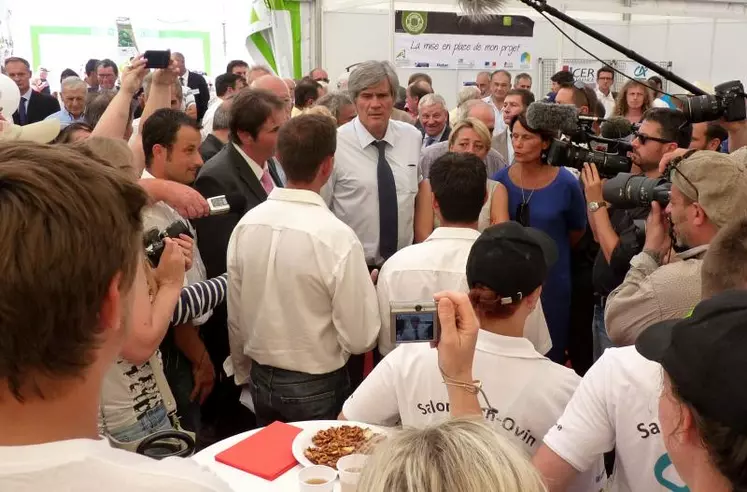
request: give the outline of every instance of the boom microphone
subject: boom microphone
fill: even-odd
[[[621,116],[614,116],[607,119],[601,126],[601,136],[605,138],[616,139],[621,139],[632,135],[634,128],[632,124],[625,118]]]
[[[527,122],[531,128],[535,130],[558,131],[568,134],[573,134],[579,131],[578,119],[579,115],[578,109],[573,105],[565,105],[549,103],[535,102],[528,107],[526,116]]]

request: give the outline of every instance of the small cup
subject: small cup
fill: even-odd
[[[366,464],[368,457],[367,455],[359,454],[352,454],[339,459],[337,465],[341,487],[341,492],[356,492],[358,482],[360,478],[362,470]]]
[[[306,468],[299,472],[298,479],[301,492],[334,492],[335,479],[337,478],[337,471],[329,467],[321,465],[314,465]]]

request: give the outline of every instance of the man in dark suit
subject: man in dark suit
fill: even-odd
[[[437,94],[427,94],[420,99],[418,106],[418,119],[416,126],[421,132],[423,136],[423,147],[426,148],[433,144],[448,141],[451,130],[449,123],[449,116],[447,106],[443,97]]]
[[[204,129],[210,132],[200,146],[200,153],[204,162],[207,162],[213,157],[220,152],[229,141],[230,137],[229,133],[230,115],[231,100],[229,99],[222,102],[215,111],[211,120],[211,128]]]
[[[15,124],[24,125],[38,122],[43,120],[50,115],[60,111],[59,102],[54,97],[34,91],[31,87],[30,82],[32,72],[28,61],[19,57],[11,57],[6,59],[4,64],[7,75],[15,82],[19,89],[21,96],[18,109],[13,115],[13,120]]]
[[[186,68],[184,55],[175,51],[172,56],[178,68],[180,81],[182,86],[186,86],[194,90],[198,90],[199,93],[194,94],[197,111],[197,118],[200,122],[208,108],[210,97],[210,91],[207,83],[204,77],[198,73],[190,72]]]
[[[209,217],[195,221],[198,243],[209,278],[225,273],[228,242],[235,226],[247,211],[266,200],[269,192],[276,186],[267,163],[275,153],[278,130],[288,119],[285,102],[273,94],[263,90],[243,90],[230,101],[229,132],[230,141],[204,165],[195,183],[195,187],[205,198],[238,193],[246,199],[245,207],[221,216]],[[221,439],[245,430],[251,423],[242,418],[242,410],[236,408],[240,390],[225,373],[221,372],[214,392],[203,407],[203,423],[214,426],[214,438]],[[226,306],[224,304],[214,311],[213,315],[203,327],[203,338],[209,354],[216,368],[221,368],[229,353]]]

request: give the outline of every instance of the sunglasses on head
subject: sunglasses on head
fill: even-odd
[[[633,132],[634,137],[640,140],[641,144],[645,145],[649,140],[664,144],[673,143],[675,142],[672,140],[665,139],[649,136],[645,134],[638,131]]]
[[[684,154],[684,155],[673,158],[667,166],[664,172],[664,177],[671,183],[674,176],[675,170],[682,179],[695,191],[696,199],[698,196],[698,189],[686,175],[678,168],[682,161],[692,156],[697,150],[691,150]]]

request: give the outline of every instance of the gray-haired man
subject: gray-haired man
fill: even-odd
[[[78,77],[66,77],[61,84],[61,96],[64,107],[60,110],[46,117],[45,119],[56,119],[60,121],[62,129],[72,123],[84,121],[84,116],[85,104],[87,93],[87,83]]]
[[[449,116],[447,106],[443,97],[434,93],[423,96],[419,101],[418,108],[418,120],[416,127],[420,130],[423,137],[423,149],[427,148],[436,143],[448,141],[451,130],[449,123]]]

